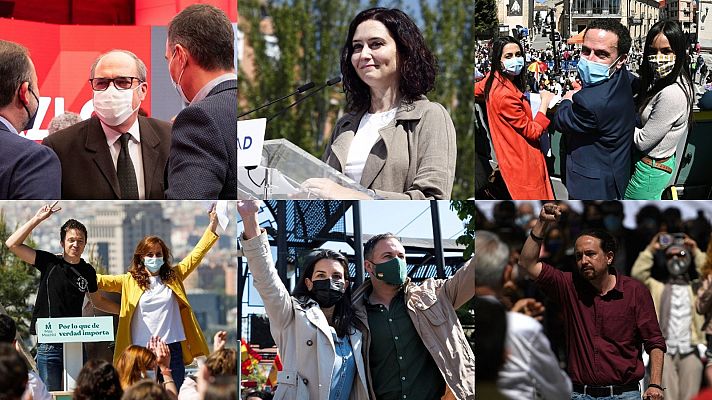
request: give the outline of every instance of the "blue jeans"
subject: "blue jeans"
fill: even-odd
[[[63,390],[62,384],[63,368],[63,344],[59,343],[40,343],[37,347],[36,359],[39,375],[49,391],[59,391]]]
[[[632,391],[624,392],[618,395],[601,397],[593,397],[589,395],[584,395],[583,393],[575,392],[574,391],[571,397],[571,400],[641,400],[641,393],[637,390]]]
[[[171,357],[170,362],[171,373],[176,385],[179,391],[185,378],[185,366],[183,362],[183,354],[181,344],[181,342],[176,342],[168,345],[170,352]]]

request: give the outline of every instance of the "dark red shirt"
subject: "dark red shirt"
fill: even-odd
[[[617,277],[615,287],[602,297],[591,284],[576,272],[562,272],[547,264],[543,264],[543,269],[536,282],[538,286],[562,307],[566,332],[566,341],[568,353],[568,373],[573,383],[593,385],[621,385],[639,381],[644,375],[644,366],[642,360],[642,347],[649,353],[656,348],[666,352],[666,344],[658,323],[651,294],[645,286],[635,279],[617,274],[614,269],[608,270]]]

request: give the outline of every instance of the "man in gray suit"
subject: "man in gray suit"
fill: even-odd
[[[138,111],[148,92],[146,65],[134,54],[125,50],[113,50],[98,57],[91,68],[90,81],[93,91],[93,103],[96,116],[46,137],[42,143],[53,149],[60,159],[62,168],[62,199],[164,199],[164,172],[167,161],[170,143],[170,126],[167,122],[139,116]]]
[[[167,182],[166,197],[170,199],[237,199],[237,154],[237,77],[234,67],[234,33],[230,21],[222,10],[206,4],[196,4],[187,7],[169,23],[166,50],[169,73],[179,94],[188,106],[176,116],[172,130],[172,141],[166,174]]]

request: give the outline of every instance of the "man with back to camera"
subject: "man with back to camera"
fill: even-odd
[[[356,322],[363,333],[363,344],[362,349],[367,369],[367,378],[371,398],[382,400],[397,399],[419,399],[428,400],[446,398],[461,400],[475,399],[475,365],[474,354],[468,343],[458,319],[455,310],[470,300],[474,295],[475,266],[471,258],[452,277],[445,279],[428,279],[418,286],[408,278],[404,247],[392,233],[374,235],[364,246],[364,267],[371,277],[364,282],[352,296]]]
[[[207,4],[197,4],[187,7],[169,23],[165,57],[168,61],[168,70],[176,89],[187,107],[177,115],[173,124],[170,155],[166,171],[167,188],[165,196],[169,199],[237,199],[237,189],[236,133],[237,127],[237,77],[234,67],[234,34],[232,25],[223,11]]]
[[[32,128],[39,109],[39,95],[38,80],[35,68],[26,48],[12,42],[0,40],[0,199],[56,199],[60,197],[61,179],[61,167],[57,156],[49,149],[25,138],[19,136],[18,132]]]
[[[32,265],[40,271],[40,281],[30,327],[30,334],[36,335],[36,323],[38,318],[71,317],[81,317],[84,297],[86,293],[95,306],[107,312],[118,314],[119,310],[118,304],[106,300],[97,293],[96,270],[81,258],[86,245],[87,231],[84,225],[73,219],[67,220],[60,229],[60,241],[63,251],[59,255],[31,248],[23,243],[35,227],[62,208],[54,208],[55,204],[45,205],[28,221],[24,224],[7,239],[5,244],[12,253],[25,262]],[[36,356],[39,375],[50,391],[62,390],[63,353],[63,343],[38,343]]]
[[[149,199],[160,200],[164,198],[164,173],[170,146],[170,125],[166,122],[138,115],[140,106],[148,93],[147,72],[145,64],[134,53],[124,50],[112,50],[99,56],[91,66],[89,79],[93,92],[93,103],[96,116],[45,137],[43,143],[53,149],[62,163],[62,199]]]
[[[575,243],[576,272],[563,272],[550,265],[538,261],[541,247],[548,225],[558,221],[562,211],[557,204],[548,203],[543,206],[538,219],[523,247],[519,262],[542,290],[561,306],[565,326],[568,363],[567,371],[573,383],[573,399],[612,398],[619,400],[640,399],[639,382],[646,372],[642,360],[642,346],[650,356],[650,382],[642,397],[655,400],[663,400],[662,374],[664,353],[667,347],[659,326],[651,294],[643,284],[632,278],[618,274],[612,266],[617,248],[616,240],[603,230],[590,230],[579,235]]]
[[[605,200],[622,199],[630,177],[631,156],[636,115],[630,76],[625,66],[631,43],[629,31],[618,21],[611,19],[598,19],[591,22],[585,32],[580,59],[577,68],[584,87],[580,90],[566,92],[553,119],[555,128],[566,136],[566,167],[565,184],[571,199],[588,199]]]

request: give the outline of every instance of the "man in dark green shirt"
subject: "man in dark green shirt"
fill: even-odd
[[[454,310],[474,297],[474,269],[468,261],[453,277],[446,279],[428,279],[420,285],[410,282],[406,275],[405,249],[394,235],[388,233],[374,236],[364,246],[365,268],[371,276],[353,295],[354,309],[359,327],[364,333],[363,351],[368,370],[367,375],[371,397],[379,400],[404,399],[430,400],[439,399],[448,392],[458,400],[474,399],[474,357]]]

